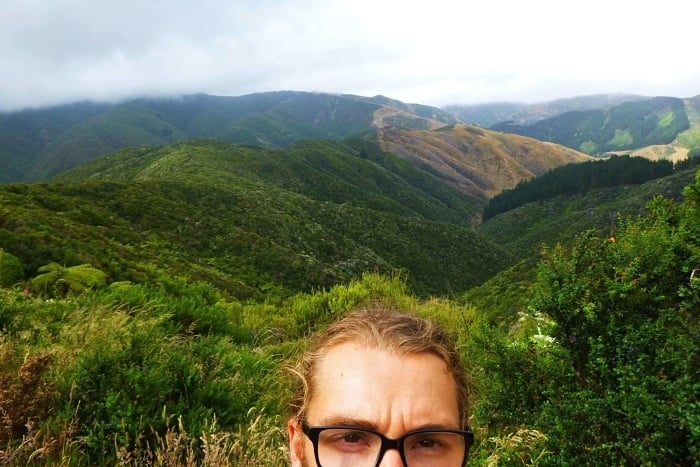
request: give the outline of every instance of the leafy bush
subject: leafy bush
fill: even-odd
[[[92,288],[104,287],[106,284],[106,274],[100,270],[86,264],[75,266],[65,267],[53,262],[39,268],[39,275],[30,280],[30,284],[32,291],[49,297],[64,297],[70,294],[77,294],[82,293]]]
[[[697,314],[700,282],[688,283],[689,272],[700,258],[697,231],[687,230],[688,222],[698,215],[693,211],[680,211],[662,198],[651,201],[649,217],[633,221],[621,221],[619,229],[612,238],[598,236],[593,232],[584,233],[570,249],[558,246],[547,251],[539,270],[532,306],[551,317],[556,324],[553,334],[567,354],[564,360],[571,368],[569,382],[560,386],[557,396],[542,404],[538,425],[556,442],[561,458],[596,464],[684,464],[698,459],[698,433],[694,427],[697,414],[679,411],[679,407],[696,407],[700,376],[700,346],[697,341],[700,324]]]

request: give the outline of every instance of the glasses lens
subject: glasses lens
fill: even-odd
[[[319,435],[318,442],[318,455],[320,464],[324,467],[339,467],[343,466],[364,467],[374,467],[378,455],[381,448],[381,438],[375,433],[349,428],[337,429],[324,429]]]
[[[376,433],[352,428],[331,428],[322,430],[319,434],[317,447],[319,464],[324,467],[375,467],[382,446],[382,440],[380,435]],[[403,440],[402,447],[408,467],[461,467],[464,459],[467,447],[465,437],[460,433],[440,431],[428,431],[411,434]]]
[[[461,467],[464,459],[466,448],[466,442],[464,437],[461,433],[443,432],[421,432],[409,436],[404,440],[403,449],[408,467]]]

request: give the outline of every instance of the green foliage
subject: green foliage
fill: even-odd
[[[514,266],[499,273],[484,283],[465,292],[460,299],[463,303],[468,303],[477,308],[488,320],[490,324],[500,327],[508,327],[518,320],[519,316],[527,311],[530,294],[530,286],[534,279],[535,255],[528,259],[520,262]]]
[[[239,349],[220,336],[185,340],[168,334],[167,328],[163,329],[162,318],[132,320],[122,314],[94,310],[90,313],[103,315],[90,317],[88,326],[81,326],[82,333],[72,337],[82,339],[81,351],[63,376],[62,391],[67,400],[70,393],[73,405],[69,408],[81,422],[82,438],[88,450],[96,455],[109,449],[114,438],[128,434],[132,440],[149,427],[162,434],[166,428],[162,414],[181,414],[187,426],[196,433],[203,430],[203,422],[215,415],[223,426],[231,427],[237,422],[260,392],[263,373],[271,370],[274,363],[269,358],[262,358],[244,349]],[[92,327],[91,336],[84,332]],[[121,439],[119,445],[127,440]]]
[[[696,339],[700,328],[697,313],[700,289],[697,282],[688,285],[689,272],[700,258],[697,231],[688,228],[684,214],[668,201],[658,198],[650,202],[650,216],[635,221],[621,220],[614,237],[601,237],[592,231],[582,234],[570,249],[557,246],[547,250],[538,272],[532,307],[550,316],[556,324],[552,332],[566,354],[562,361],[572,366],[570,380],[558,386],[560,392],[545,404],[540,404],[540,427],[548,426],[547,434],[555,436],[562,457],[576,458],[578,462],[600,464],[676,464],[698,459],[698,435],[693,426],[697,413],[680,411],[678,407],[696,407],[700,374],[700,347]],[[581,423],[587,426],[586,435],[581,437]]]
[[[2,454],[15,459],[54,459],[68,456],[81,465],[113,465],[117,456],[121,459],[154,455],[153,447],[161,446],[160,455],[167,455],[167,443],[187,439],[195,459],[207,454],[205,442],[214,442],[210,420],[216,420],[218,436],[240,438],[244,432],[256,437],[256,426],[266,426],[267,433],[278,433],[268,441],[278,449],[291,395],[291,379],[283,370],[289,359],[297,358],[307,335],[352,308],[380,301],[410,310],[420,306],[402,279],[366,274],[360,280],[312,294],[299,294],[276,303],[226,301],[204,284],[169,283],[159,289],[124,282],[64,299],[29,298],[16,291],[1,289],[3,302],[22,312],[25,320],[15,322],[12,334],[4,331],[0,340],[0,407],[13,432],[0,432]],[[206,328],[198,322],[186,327],[177,310],[201,296],[205,299],[196,303],[202,320],[218,311],[229,324]],[[461,329],[450,305],[432,303],[420,312],[449,324],[451,329]],[[262,445],[235,448],[236,457],[252,463],[256,452],[262,453]],[[250,414],[251,406],[266,414],[265,420]],[[274,420],[278,427],[276,431],[268,424]],[[23,436],[33,444],[23,445]],[[33,446],[39,451],[24,452]]]
[[[406,272],[412,288],[422,294],[462,291],[487,279],[511,260],[500,248],[476,235],[467,225],[463,209],[470,203],[465,196],[445,187],[435,190],[435,180],[388,159],[363,147],[365,157],[349,146],[336,143],[303,143],[279,152],[224,143],[194,141],[163,148],[123,151],[63,175],[56,183],[10,186],[0,189],[0,198],[8,210],[0,235],[0,242],[24,263],[27,276],[32,277],[48,262],[71,266],[88,263],[105,272],[111,281],[160,282],[166,275],[177,276],[191,282],[207,282],[228,295],[243,299],[261,299],[273,290],[282,295],[345,283],[367,271]]]
[[[24,273],[21,261],[16,257],[0,248],[0,287],[9,287],[24,279]]]
[[[492,198],[484,209],[482,217],[484,221],[494,216],[528,203],[547,200],[562,195],[581,195],[595,189],[621,185],[640,184],[653,179],[665,177],[673,173],[673,164],[668,161],[652,161],[645,158],[625,156],[615,156],[608,159],[567,165],[554,169],[536,178],[521,182],[513,189],[504,191]]]
[[[700,257],[700,173],[695,173],[694,181],[684,188],[682,204],[657,196],[649,201],[645,216],[618,218],[610,235],[591,230],[579,234],[574,241],[545,248],[530,290],[523,294],[529,298],[529,311],[503,322],[493,318],[499,292],[504,295],[503,313],[512,315],[510,296],[523,286],[514,270],[505,272],[464,296],[483,306],[489,320],[499,328],[472,328],[473,357],[483,372],[473,371],[479,382],[476,393],[481,395],[473,413],[477,426],[489,428],[482,436],[489,437],[493,447],[482,454],[485,444],[477,446],[478,457],[518,462],[519,442],[526,438],[512,434],[522,429],[533,429],[547,440],[529,453],[530,459],[544,451],[540,462],[545,465],[695,465],[700,459],[698,390],[700,386],[700,324],[696,310],[700,309],[700,281],[696,279]],[[527,300],[518,300],[516,307],[522,311]]]
[[[33,278],[29,281],[32,291],[50,297],[64,297],[70,294],[79,294],[93,288],[105,287],[106,283],[106,274],[102,271],[86,264],[67,267],[62,266],[53,262],[38,268],[39,275]]]
[[[640,215],[646,213],[648,201],[658,194],[674,199],[680,200],[685,186],[694,180],[696,170],[690,169],[683,170],[679,167],[674,175],[650,181],[640,185],[626,185],[589,191],[585,196],[560,196],[547,201],[530,203],[494,217],[479,226],[479,232],[491,239],[522,259],[538,255],[543,243],[553,245],[559,242],[569,244],[581,232],[592,229],[611,234],[615,231],[619,212],[629,215]]]

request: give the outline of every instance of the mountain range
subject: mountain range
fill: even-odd
[[[232,97],[212,96],[202,94],[158,99],[138,99],[112,104],[85,102],[43,109],[34,109],[0,114],[0,183],[44,180],[82,163],[123,148],[163,145],[192,138],[212,139],[271,148],[282,148],[296,141],[314,139],[339,141],[365,133],[373,134],[380,130],[378,138],[384,148],[390,147],[403,155],[425,159],[426,153],[412,154],[417,138],[441,139],[440,131],[450,131],[458,123],[482,126],[495,121],[494,131],[518,133],[543,141],[551,141],[583,153],[592,154],[604,149],[634,149],[651,144],[664,143],[678,135],[683,156],[695,146],[700,147],[698,124],[686,125],[698,120],[698,99],[674,100],[623,95],[588,96],[536,105],[502,104],[440,109],[424,105],[403,103],[383,96],[370,97],[286,91]],[[492,186],[477,184],[470,189],[474,192],[487,195],[510,186],[505,177],[503,182]],[[449,143],[452,147],[443,155],[444,145],[432,146],[431,151],[438,151],[443,161],[454,160],[456,145]],[[411,135],[408,148],[394,141],[399,135],[400,131],[422,130]],[[652,146],[645,154],[668,159],[668,149]],[[530,172],[526,169],[513,177],[537,175],[537,170]],[[491,151],[499,143],[488,143],[482,154]],[[475,146],[469,142],[462,150],[471,150]],[[463,135],[476,135],[474,127],[472,133],[457,130]],[[541,166],[546,169],[552,167],[548,161]],[[597,128],[602,121],[607,122],[605,128]],[[503,142],[514,137],[500,136]],[[463,151],[460,156],[469,157],[469,153]],[[503,124],[502,118],[513,122]],[[656,126],[647,125],[652,119]]]
[[[237,97],[223,97],[200,94],[167,99],[139,99],[115,104],[79,103],[57,107],[0,114],[0,182],[44,180],[67,169],[105,154],[127,147],[156,146],[192,138],[202,138],[277,148],[302,139],[323,139],[340,140],[382,126],[395,125],[407,128],[430,129],[457,122],[451,114],[432,107],[406,104],[380,96],[369,98],[358,96],[295,92],[270,92]]]
[[[632,102],[649,99],[649,97],[631,94],[599,94],[593,95],[580,96],[530,104],[514,102],[502,102],[466,105],[451,105],[443,109],[462,121],[469,122],[486,127],[490,127],[496,124],[508,121],[521,125],[528,125],[538,121],[556,117],[569,112],[609,108],[627,102]]]
[[[682,99],[667,97],[658,97],[651,99],[632,101],[609,107],[591,110],[574,111],[525,125],[507,121],[491,126],[495,130],[525,135],[544,141],[556,142],[589,154],[602,154],[614,151],[625,151],[655,145],[666,145],[672,143],[680,133],[690,129],[689,114],[697,113],[700,99]]]

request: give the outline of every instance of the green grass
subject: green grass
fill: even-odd
[[[634,139],[630,131],[626,129],[625,130],[619,129],[615,129],[615,133],[614,136],[608,143],[614,146],[619,148],[623,147],[627,147],[633,143]]]
[[[597,147],[596,143],[590,140],[588,140],[581,144],[579,148],[580,151],[585,153],[588,154],[594,154],[597,148]]]
[[[674,112],[670,111],[660,115],[658,121],[657,126],[660,127],[664,128],[670,126],[673,122],[675,117],[674,116]]]
[[[686,108],[690,123],[690,128],[687,130],[679,134],[676,141],[682,146],[690,150],[700,148],[700,108],[691,105],[687,105]]]

